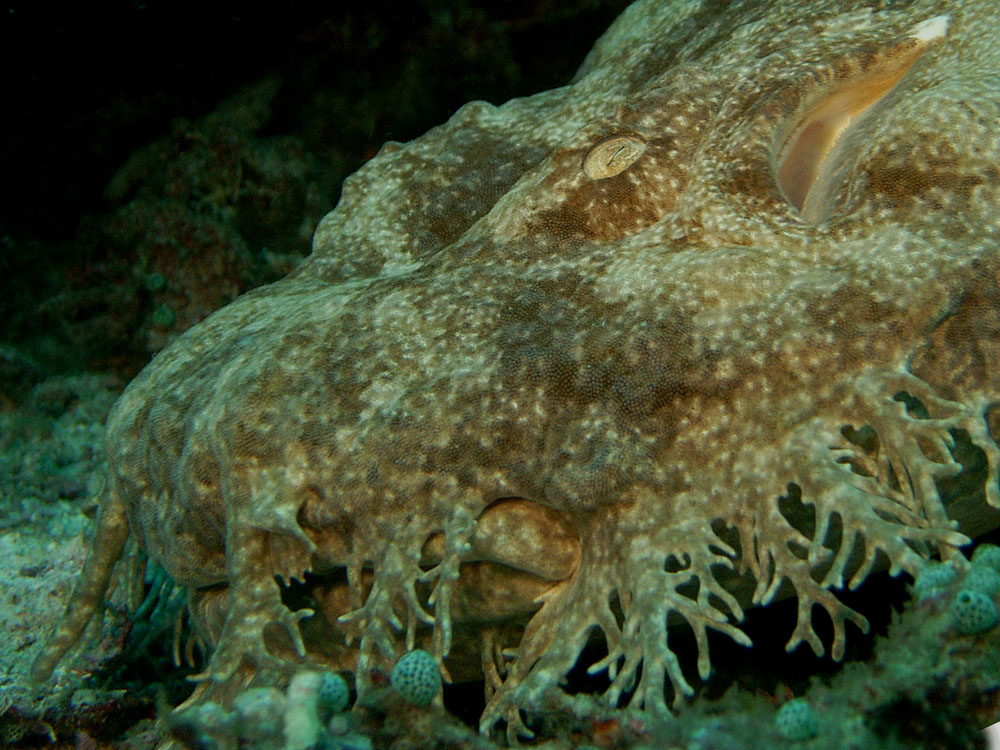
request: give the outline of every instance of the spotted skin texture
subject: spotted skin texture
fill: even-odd
[[[608,700],[660,712],[693,691],[668,641],[668,615],[694,630],[699,676],[710,673],[709,628],[750,645],[738,626],[746,606],[769,604],[783,588],[798,598],[798,619],[788,643],[842,656],[848,623],[868,627],[834,592],[860,583],[877,563],[914,575],[934,551],[948,557],[968,539],[950,519],[937,486],[961,473],[956,444],[978,457],[981,476],[972,515],[986,518],[997,505],[997,362],[1000,355],[1000,95],[996,13],[990,2],[672,2],[639,0],[601,38],[571,85],[496,107],[477,101],[410,145],[390,144],[345,183],[341,203],[317,227],[312,257],[286,279],[246,295],[186,333],[130,384],[108,420],[109,480],[94,553],[66,619],[36,671],[44,676],[89,618],[129,535],[189,591],[197,630],[213,649],[194,700],[229,696],[243,684],[279,682],[301,661],[356,667],[359,690],[366,690],[372,669],[421,644],[457,676],[481,669],[490,695],[481,728],[505,722],[510,735],[527,734],[519,710],[556,687],[595,632],[607,643]],[[275,577],[311,591],[313,609],[288,610]],[[833,622],[833,643],[823,644],[811,623],[817,608]],[[848,128],[837,131],[841,111],[852,112]]]

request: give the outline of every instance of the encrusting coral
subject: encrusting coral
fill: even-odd
[[[319,224],[311,257],[284,280],[246,295],[193,328],[156,357],[125,391],[108,422],[109,485],[99,513],[97,539],[66,617],[35,671],[43,679],[88,623],[130,536],[188,592],[190,619],[212,653],[191,702],[228,701],[244,686],[283,685],[303,663],[355,670],[359,694],[370,689],[371,672],[420,645],[453,680],[485,673],[489,697],[481,728],[506,720],[508,735],[529,734],[519,711],[559,684],[591,637],[603,636],[608,655],[589,668],[610,677],[605,699],[660,713],[693,691],[668,640],[668,619],[686,622],[696,637],[698,675],[709,675],[708,629],[750,645],[739,625],[747,605],[766,605],[787,588],[798,600],[798,619],[787,645],[826,649],[811,621],[817,607],[832,619],[832,656],[842,657],[848,624],[868,625],[831,590],[859,584],[881,559],[894,572],[916,574],[935,551],[948,560],[998,505],[1000,290],[997,18],[992,3],[922,0],[883,9],[828,2],[730,4],[639,0],[598,43],[571,85],[496,107],[476,102],[408,146],[391,143],[344,185],[341,203]],[[939,487],[964,482],[961,530],[950,517]],[[294,611],[281,600],[286,587],[314,605]]]
[[[395,664],[390,676],[391,684],[406,701],[417,706],[428,706],[441,691],[441,682],[439,670],[432,655],[425,651],[418,649],[405,653]]]
[[[807,701],[801,698],[796,698],[784,704],[776,713],[775,722],[778,732],[783,738],[795,741],[808,739],[816,735],[818,730],[816,713]]]

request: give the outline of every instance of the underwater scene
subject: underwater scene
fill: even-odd
[[[988,0],[593,0],[565,1],[375,0],[366,4],[296,4],[282,10],[231,3],[11,3],[3,19],[10,99],[0,164],[8,189],[0,220],[0,747],[87,750],[752,749],[985,749],[1000,706],[1000,20]]]

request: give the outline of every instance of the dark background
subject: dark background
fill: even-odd
[[[16,400],[18,384],[55,371],[112,368],[128,377],[175,334],[236,293],[284,274],[287,266],[255,256],[253,233],[286,258],[309,252],[300,227],[292,237],[293,216],[314,221],[337,203],[340,182],[389,140],[408,141],[447,119],[464,102],[482,98],[495,104],[567,83],[591,46],[627,4],[626,0],[516,0],[484,3],[461,0],[248,3],[163,0],[148,2],[41,2],[6,3],[0,17],[4,102],[0,124],[0,175],[4,186],[0,217],[0,392]],[[198,124],[227,97],[268,76],[280,82],[264,121],[223,136]],[[242,271],[206,275],[230,290],[218,297],[192,288],[190,278],[207,273],[190,267],[190,255],[204,263],[217,250]],[[108,184],[137,149],[159,143],[133,171],[127,190],[107,191]],[[226,170],[240,172],[240,196],[217,198]],[[193,237],[173,257],[152,234],[181,236]],[[177,177],[197,171],[201,184]],[[260,194],[273,198],[261,209]]]

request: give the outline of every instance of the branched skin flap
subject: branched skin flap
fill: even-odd
[[[959,441],[985,466],[972,518],[998,506],[996,429],[1000,351],[1000,102],[997,16],[992,3],[919,0],[878,11],[852,3],[734,3],[721,15],[713,2],[640,0],[600,40],[571,85],[496,107],[477,101],[411,144],[389,144],[345,184],[340,204],[319,224],[310,259],[285,280],[248,294],[196,326],[156,358],[121,396],[108,425],[109,481],[94,553],[65,623],[37,667],[43,677],[88,621],[128,534],[190,592],[192,620],[212,650],[195,697],[227,700],[246,683],[280,682],[302,661],[355,668],[362,692],[373,669],[416,647],[425,648],[454,679],[485,673],[489,697],[482,728],[506,721],[509,734],[526,734],[520,711],[538,695],[552,693],[595,633],[607,642],[608,700],[662,712],[692,692],[691,675],[670,648],[667,616],[685,621],[696,635],[698,675],[710,674],[709,628],[749,645],[739,626],[745,607],[769,604],[783,587],[798,597],[798,620],[788,642],[841,658],[850,621],[863,630],[868,623],[839,600],[835,589],[858,585],[877,564],[914,574],[934,551],[949,556],[968,539],[950,518],[939,487],[961,475]],[[277,581],[303,587],[316,605],[290,612]],[[823,644],[811,623],[818,607],[833,621],[833,643]]]

